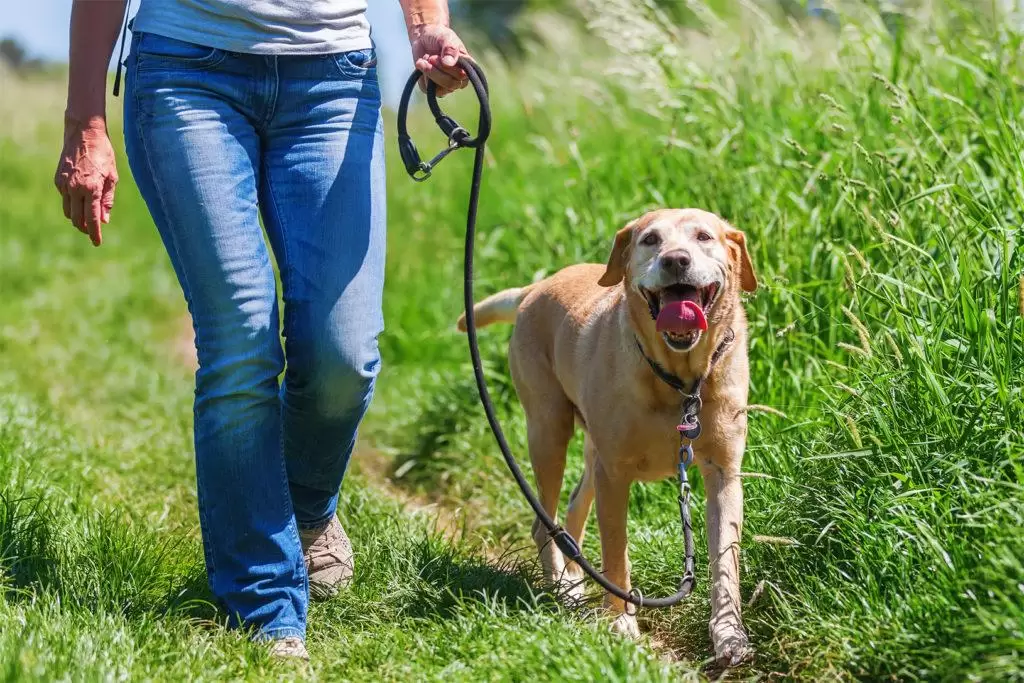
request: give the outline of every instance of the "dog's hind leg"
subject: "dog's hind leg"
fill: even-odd
[[[557,396],[548,393],[543,401],[529,406],[524,402],[527,414],[528,444],[531,463],[538,489],[538,495],[543,508],[553,519],[557,519],[557,508],[564,475],[567,449],[574,427],[574,413],[571,403],[559,390]],[[533,524],[532,535],[538,549],[545,576],[552,583],[560,582],[565,569],[564,556],[551,540],[545,527],[538,517]]]
[[[594,498],[594,468],[596,464],[596,451],[590,438],[586,437],[584,443],[585,466],[580,480],[570,496],[565,525],[566,530],[582,545],[586,523]],[[562,582],[568,597],[578,601],[584,597],[585,581],[582,569],[573,561],[566,562],[565,575]]]

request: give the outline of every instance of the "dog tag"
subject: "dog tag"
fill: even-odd
[[[697,439],[701,433],[701,424],[694,418],[692,422],[686,423],[682,423],[677,426],[677,429],[682,436],[688,439],[693,440]]]

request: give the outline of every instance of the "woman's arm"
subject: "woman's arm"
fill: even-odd
[[[439,97],[467,86],[467,75],[455,64],[460,56],[470,56],[461,40],[449,26],[449,13],[447,0],[400,0],[404,14],[416,68],[437,84]],[[420,87],[425,87],[425,80],[421,80]]]
[[[64,143],[55,177],[55,184],[63,199],[65,216],[97,246],[101,243],[101,223],[109,223],[117,177],[114,153],[107,134],[105,108],[108,65],[123,17],[126,0],[74,0],[71,13],[68,93],[64,121]]]

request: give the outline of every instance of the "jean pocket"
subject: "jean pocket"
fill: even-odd
[[[374,48],[365,48],[367,49],[353,50],[334,54],[334,60],[338,68],[344,77],[361,78],[368,76],[375,70],[377,63],[377,56]]]
[[[136,60],[139,70],[154,69],[196,68],[201,69],[210,68],[221,62],[228,53],[223,50],[154,34],[145,33],[140,36],[137,46]]]

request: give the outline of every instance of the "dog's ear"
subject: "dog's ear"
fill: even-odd
[[[621,282],[625,275],[626,265],[629,254],[634,229],[638,221],[634,220],[621,229],[616,233],[614,244],[606,265],[606,270],[598,282],[602,287],[611,287]]]
[[[757,288],[758,284],[746,244],[745,234],[740,230],[727,226],[725,231],[725,235],[732,260],[738,268],[741,288],[746,292],[754,292]]]

